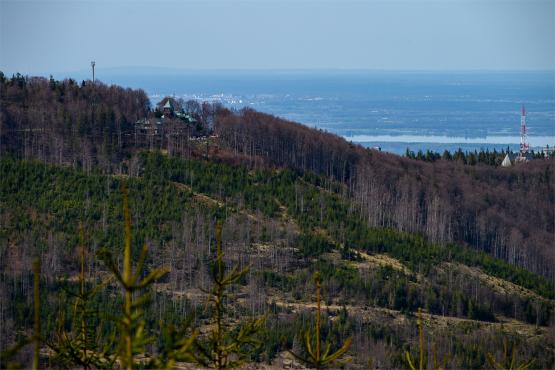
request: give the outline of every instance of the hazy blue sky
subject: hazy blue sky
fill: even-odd
[[[435,0],[431,1],[371,0],[280,1],[272,0],[246,1],[187,0],[183,1],[53,1],[49,0],[33,1],[0,0],[0,70],[7,72],[37,73],[68,72],[87,69],[91,60],[95,59],[99,68],[139,66],[198,69],[310,69],[314,68],[434,70],[457,69],[519,70],[524,69],[555,69],[555,0]]]

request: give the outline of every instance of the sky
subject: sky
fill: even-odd
[[[91,60],[95,60],[98,68],[159,67],[173,69],[359,69],[382,70],[555,70],[555,0],[318,0],[262,0],[240,1],[231,0],[131,1],[118,0],[54,1],[0,0],[0,70],[5,73],[42,74],[82,71],[89,69]]]

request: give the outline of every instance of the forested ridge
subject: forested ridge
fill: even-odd
[[[252,110],[245,110],[219,120],[216,127],[223,145],[237,153],[250,157],[263,157],[268,163],[315,172],[345,184],[346,192],[370,226],[391,227],[402,231],[423,233],[432,241],[441,242],[457,241],[467,243],[494,256],[554,279],[555,253],[553,248],[555,196],[553,173],[553,159],[542,159],[509,169],[486,166],[467,166],[460,162],[440,160],[431,164],[359,147],[331,134],[315,130]]]
[[[147,327],[156,332],[157,322],[180,324],[188,316],[196,328],[209,323],[205,292],[212,286],[211,267],[217,241],[217,224],[221,224],[225,264],[249,268],[232,289],[238,298],[230,303],[232,320],[268,315],[260,331],[261,345],[248,355],[248,362],[286,366],[285,350],[299,352],[299,334],[313,323],[313,273],[320,273],[324,300],[322,335],[337,345],[352,337],[350,367],[367,366],[369,360],[379,367],[407,367],[404,351],[411,351],[417,339],[416,310],[422,307],[427,330],[439,353],[449,355],[449,368],[487,367],[487,353],[499,354],[507,338],[522,358],[535,360],[535,367],[553,366],[553,316],[555,293],[553,283],[553,161],[539,160],[509,170],[440,160],[426,163],[361,148],[332,135],[251,110],[231,111],[215,106],[198,105],[194,108],[201,124],[214,123],[214,137],[193,138],[190,131],[169,129],[155,137],[135,138],[135,121],[153,114],[145,93],[97,84],[2,76],[1,98],[0,165],[0,238],[2,350],[32,329],[31,261],[40,256],[43,334],[55,335],[58,313],[72,310],[66,303],[79,271],[80,224],[85,239],[87,280],[91,283],[111,273],[99,256],[105,248],[118,257],[124,249],[121,183],[128,185],[135,260],[142,245],[149,245],[148,267],[165,266],[171,271],[152,287],[152,300],[145,309]],[[122,303],[111,284],[94,299],[106,316],[114,317]],[[97,335],[108,339],[115,324],[98,325]],[[148,353],[158,353],[163,337],[145,347]],[[94,104],[90,104],[87,88],[95,91]],[[83,109],[83,118],[68,118]]]
[[[2,75],[0,79],[0,95],[2,100],[0,138],[0,153],[15,153],[21,158],[35,158],[51,163],[73,165],[90,171],[94,166],[106,172],[133,173],[132,153],[142,148],[164,150],[173,155],[188,158],[210,155],[214,158],[245,164],[252,167],[267,165],[314,172],[345,185],[345,195],[352,199],[370,226],[390,227],[403,231],[421,233],[434,242],[462,242],[502,259],[555,280],[555,251],[551,248],[554,234],[555,190],[553,186],[553,159],[540,159],[508,169],[489,166],[467,166],[459,161],[439,160],[432,163],[426,163],[359,147],[331,134],[248,109],[237,112],[215,105],[192,103],[191,113],[204,125],[213,127],[217,138],[208,139],[205,147],[191,141],[191,131],[181,130],[176,122],[170,122],[155,135],[138,132],[136,120],[149,116],[150,105],[144,92],[89,82],[61,81],[15,76],[10,79]]]

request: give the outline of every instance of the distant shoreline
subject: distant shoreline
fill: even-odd
[[[399,135],[342,135],[343,138],[354,143],[376,142],[393,143],[407,143],[450,144],[500,145],[518,145],[520,139],[519,136],[502,136],[492,135],[484,137],[438,136],[440,135],[410,135],[403,134]],[[555,143],[555,135],[551,136],[528,136],[528,141],[531,147],[542,147],[548,145],[553,146]]]

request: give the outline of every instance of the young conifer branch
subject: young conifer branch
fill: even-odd
[[[418,364],[415,363],[411,356],[408,350],[404,353],[408,364],[411,370],[417,370],[416,365],[418,365],[418,370],[423,370],[427,367],[427,363],[424,352],[425,350],[424,336],[422,315],[421,308],[418,308],[418,314],[417,323],[419,335],[419,360]],[[449,360],[449,356],[444,357],[443,361],[439,364],[437,358],[437,353],[435,345],[432,348],[432,361],[433,363],[431,369],[434,370],[443,370]]]
[[[229,295],[227,291],[232,285],[237,283],[248,273],[249,268],[240,269],[236,266],[227,272],[223,261],[222,238],[222,228],[219,222],[216,226],[216,257],[212,269],[212,279],[214,286],[208,293],[213,312],[212,317],[212,326],[206,342],[196,341],[197,354],[196,361],[203,366],[218,369],[235,368],[245,363],[253,351],[262,344],[256,337],[261,330],[267,316],[264,316],[250,320],[236,328],[232,328],[226,320],[226,300]]]
[[[119,271],[110,253],[104,249],[100,254],[124,291],[124,303],[122,309],[122,317],[118,320],[119,333],[117,353],[112,352],[113,345],[116,341],[116,333],[107,341],[101,343],[94,336],[95,327],[90,325],[97,319],[102,325],[102,319],[98,317],[98,312],[88,309],[89,303],[98,290],[107,284],[98,285],[88,292],[85,283],[85,253],[84,232],[82,226],[80,230],[81,245],[79,283],[74,312],[73,331],[66,332],[61,324],[56,342],[47,343],[57,357],[69,366],[75,366],[86,369],[94,368],[113,368],[116,362],[121,369],[131,369],[137,365],[143,368],[170,369],[174,367],[177,361],[188,362],[194,361],[191,351],[198,333],[194,331],[188,337],[189,331],[188,323],[178,330],[171,326],[160,325],[163,343],[157,356],[138,363],[134,356],[138,354],[145,354],[145,345],[155,341],[153,337],[148,336],[145,329],[146,323],[143,317],[143,307],[147,304],[149,297],[148,290],[153,283],[167,273],[167,269],[155,269],[141,280],[148,251],[146,245],[142,250],[134,273],[132,266],[131,219],[129,210],[127,187],[122,183],[124,226],[124,261],[123,272]],[[64,318],[59,320],[63,324]]]
[[[34,350],[32,368],[35,370],[39,369],[40,361],[41,332],[40,302],[40,285],[41,265],[40,258],[37,258],[33,264],[34,282],[34,333],[33,337],[34,345]]]
[[[145,245],[142,249],[136,269],[133,272],[132,261],[131,219],[128,202],[128,190],[125,182],[123,182],[121,188],[123,199],[124,229],[124,252],[123,271],[120,272],[110,252],[105,250],[101,252],[101,256],[124,290],[124,301],[121,318],[119,324],[122,335],[120,339],[118,358],[122,369],[131,370],[136,365],[135,354],[144,353],[146,344],[154,341],[154,338],[147,336],[145,329],[146,323],[143,316],[143,308],[149,300],[148,290],[154,282],[160,279],[170,271],[165,268],[157,268],[148,273],[145,278],[140,279],[144,272],[144,266],[149,248]]]
[[[64,324],[65,318],[62,313],[58,319],[59,325],[55,341],[47,341],[46,344],[54,354],[54,357],[71,366],[78,366],[85,369],[98,368],[112,368],[114,363],[114,357],[109,355],[109,351],[113,343],[112,339],[102,344],[99,337],[95,336],[96,327],[104,323],[100,317],[98,311],[90,308],[91,302],[94,297],[105,284],[99,284],[89,290],[86,289],[85,268],[85,261],[86,249],[83,224],[79,226],[80,244],[80,265],[78,293],[67,292],[75,297],[75,301],[71,323],[71,329],[68,331],[64,329]]]
[[[321,353],[321,336],[320,332],[321,320],[321,278],[318,272],[314,276],[316,287],[316,297],[317,305],[315,329],[314,328],[315,336],[315,349],[312,345],[313,340],[310,328],[304,333],[305,341],[303,342],[304,350],[308,356],[304,356],[295,352],[289,351],[293,356],[308,366],[320,369],[346,362],[350,359],[340,360],[348,350],[352,342],[352,337],[349,337],[337,351],[330,354],[331,346],[330,342],[326,342],[324,353]]]
[[[13,361],[13,359],[24,346],[32,342],[32,338],[24,337],[15,344],[0,352],[0,369],[20,369],[24,367],[19,361]]]
[[[508,341],[505,337],[503,345],[504,349],[503,352],[503,356],[498,362],[493,355],[494,354],[489,353],[486,355],[487,361],[490,367],[497,370],[525,370],[531,367],[535,360],[534,358],[530,360],[517,365],[517,358],[516,345],[511,345],[511,353],[509,356],[509,346]]]
[[[174,369],[177,362],[181,362],[192,363],[196,362],[196,357],[192,351],[199,332],[190,328],[190,319],[184,322],[181,326],[166,325],[162,322],[159,323],[161,330],[161,340],[157,356],[154,357],[143,367],[153,369]]]

